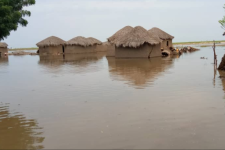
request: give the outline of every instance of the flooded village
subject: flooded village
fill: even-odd
[[[193,31],[184,29],[172,22],[173,26],[163,24],[165,20],[152,17],[155,22],[159,21],[161,24],[145,22],[137,13],[133,14],[139,16],[135,23],[131,22],[125,11],[132,12],[138,8],[142,12],[153,12],[148,7],[172,10],[170,3],[154,2],[155,6],[150,6],[150,1],[128,2],[124,1],[105,2],[98,0],[98,5],[92,2],[71,1],[59,3],[46,0],[46,2],[36,2],[37,7],[33,8],[34,16],[39,18],[38,13],[44,11],[47,19],[51,19],[58,11],[68,13],[84,7],[88,14],[83,14],[79,17],[81,28],[77,29],[75,24],[71,26],[73,20],[63,28],[64,24],[56,24],[49,26],[45,23],[46,29],[31,22],[32,30],[36,29],[35,33],[37,37],[21,35],[21,39],[17,37],[18,41],[9,39],[16,35],[16,31],[10,34],[8,39],[1,40],[1,32],[0,36],[0,149],[143,149],[225,149],[225,123],[225,41],[221,41],[189,42],[177,42],[185,36],[191,40],[194,36],[199,37]],[[205,7],[193,1],[177,3],[178,8],[174,6],[177,11],[181,7],[186,10],[189,8],[198,13],[198,8],[191,8],[196,3],[204,12],[206,6],[217,8],[221,2],[215,5],[207,1]],[[114,5],[118,6],[117,11],[124,12],[114,18],[123,21],[119,16],[126,16],[127,20],[122,23],[117,22],[113,24],[102,15],[102,10],[107,14],[114,15],[112,9],[116,9]],[[30,38],[35,48],[11,48],[22,43],[28,44]],[[91,20],[99,10],[101,14],[96,15],[104,18],[104,23]],[[225,38],[219,29],[220,35],[214,36],[221,39]],[[68,9],[64,10],[58,10],[59,6]],[[55,8],[48,9],[50,3]],[[90,23],[87,28],[85,21]],[[108,21],[111,26],[105,26]],[[39,10],[40,6],[43,6],[43,10]],[[62,20],[70,18],[64,16]],[[209,38],[213,35],[210,31]],[[179,18],[176,14],[173,18]],[[97,22],[98,26],[94,28]],[[0,23],[0,32],[2,27]]]

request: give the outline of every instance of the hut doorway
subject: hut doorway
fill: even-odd
[[[1,51],[0,53],[0,58],[1,56]]]
[[[169,46],[169,41],[167,41],[167,46]]]
[[[64,46],[62,46],[63,54],[65,53],[65,49]]]

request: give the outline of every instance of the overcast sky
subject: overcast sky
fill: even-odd
[[[29,23],[27,27],[19,27],[16,32],[12,31],[10,36],[4,41],[8,43],[9,47],[19,48],[26,47],[36,47],[36,43],[52,35],[57,36],[67,41],[76,36],[94,37],[102,41],[104,41],[122,27],[129,25],[134,27],[140,25],[147,29],[154,27],[158,27],[172,35],[175,36],[174,42],[193,41],[216,40],[225,40],[225,37],[222,36],[223,30],[218,22],[225,14],[223,7],[225,0],[36,0],[36,5],[25,8],[31,11],[32,15],[27,19]]]

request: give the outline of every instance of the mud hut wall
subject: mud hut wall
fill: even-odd
[[[109,57],[115,57],[115,45],[110,43],[107,45],[107,52],[106,56]]]
[[[0,48],[0,51],[1,55],[0,56],[4,56],[5,53],[8,53],[8,48]]]
[[[107,45],[100,44],[102,45],[96,45],[96,52],[103,52],[107,51]]]
[[[96,46],[90,46],[86,47],[74,45],[68,45],[66,46],[65,47],[65,54],[76,54],[87,53],[91,53],[96,52]]]
[[[56,46],[42,47],[39,48],[39,54],[42,55],[47,55],[48,54],[53,55],[57,55],[59,53],[63,53],[63,46],[59,45],[61,46]]]
[[[161,48],[161,44],[155,45],[153,46],[151,45],[146,44],[138,48],[127,48],[121,47],[117,48],[116,46],[115,53],[115,57],[118,58],[148,58],[149,54],[151,53],[150,57],[158,57],[162,56]]]
[[[165,49],[169,50],[169,48],[173,46],[172,41],[173,40],[164,40],[163,39],[162,44],[161,46],[163,47],[160,47],[164,49],[167,50]],[[167,46],[167,41],[168,41],[169,46]]]

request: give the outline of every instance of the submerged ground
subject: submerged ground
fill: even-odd
[[[7,58],[0,58],[0,148],[4,149],[9,148],[21,149],[29,148],[48,149],[73,148],[96,149],[100,148],[107,149],[127,149],[136,148],[140,149],[149,148],[196,148],[209,148],[213,149],[217,148],[225,148],[225,95],[224,91],[225,79],[219,77],[225,75],[222,71],[214,74],[213,59],[213,52],[211,47],[206,47],[196,52],[184,54],[180,57],[154,58],[150,60],[144,59],[122,59],[106,58],[104,53],[83,55],[70,55],[53,57],[25,56],[10,56]],[[219,63],[225,51],[225,47],[216,47]],[[203,57],[208,59],[199,59]]]

